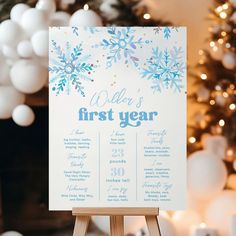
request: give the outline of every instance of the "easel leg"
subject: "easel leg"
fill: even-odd
[[[76,219],[74,229],[73,236],[85,236],[87,232],[88,225],[90,220],[90,217],[88,216],[77,216]]]
[[[110,216],[110,236],[124,236],[124,216]]]
[[[158,221],[156,216],[155,215],[151,215],[149,216],[145,216],[147,225],[149,232],[149,236],[161,236],[161,234]]]

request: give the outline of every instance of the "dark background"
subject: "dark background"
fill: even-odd
[[[0,228],[1,232],[8,230],[17,230],[26,236],[31,235],[50,235],[58,230],[68,229],[72,230],[73,220],[70,212],[49,212],[48,209],[48,107],[39,107],[33,108],[36,119],[32,126],[26,128],[18,126],[10,119],[0,121],[0,184],[1,188],[0,195],[0,211],[1,215],[0,220]]]

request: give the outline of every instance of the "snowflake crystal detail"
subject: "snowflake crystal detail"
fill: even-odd
[[[185,69],[185,64],[183,58],[183,51],[181,47],[175,47],[171,50],[166,49],[162,51],[158,48],[153,48],[152,53],[152,57],[147,60],[146,66],[141,73],[143,78],[147,79],[152,81],[151,89],[155,92],[162,92],[162,89],[173,89],[175,93],[176,91],[181,92],[181,89],[184,87],[182,83],[183,83],[182,79],[184,75]]]
[[[84,26],[84,30],[92,34],[94,34],[98,32],[100,32],[100,31],[97,27],[91,26]]]
[[[173,26],[174,27],[156,27],[153,29],[155,33],[155,34],[159,34],[162,30],[163,34],[163,35],[165,39],[169,39],[171,37],[171,33],[174,31],[178,32],[178,28]]]
[[[76,35],[77,36],[79,36],[78,30],[79,31],[78,27],[72,26],[72,33]]]
[[[122,59],[124,59],[127,65],[130,61],[134,66],[138,66],[139,57],[138,59],[135,55],[135,48],[136,50],[138,46],[139,47],[141,48],[144,44],[148,44],[150,42],[147,40],[145,41],[141,38],[136,39],[134,34],[135,30],[130,27],[117,28],[113,27],[108,27],[107,31],[110,37],[111,38],[104,38],[100,44],[95,45],[96,49],[98,47],[102,47],[103,49],[108,51],[106,67],[108,68],[112,66],[114,64]]]
[[[69,95],[72,87],[81,95],[85,97],[84,90],[84,86],[82,86],[82,81],[94,81],[90,77],[91,73],[94,67],[92,63],[87,63],[87,61],[90,57],[90,55],[86,55],[82,56],[83,49],[82,48],[82,43],[72,48],[68,41],[66,44],[66,52],[64,52],[62,48],[52,39],[52,45],[53,51],[56,55],[58,59],[52,58],[50,59],[49,72],[51,74],[49,82],[51,84],[53,84],[52,90],[58,95],[65,92]]]

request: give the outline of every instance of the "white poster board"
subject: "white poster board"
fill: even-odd
[[[49,139],[50,143],[49,160],[49,200],[50,210],[70,210],[74,207],[158,207],[162,209],[175,210],[184,208],[186,201],[186,29],[182,27],[84,27],[54,27],[50,29],[49,68]]]

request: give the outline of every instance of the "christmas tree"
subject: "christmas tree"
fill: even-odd
[[[209,29],[210,33],[209,44],[209,50],[199,50],[200,59],[197,68],[199,73],[194,75],[196,81],[197,91],[189,97],[197,103],[203,105],[204,112],[197,112],[195,117],[196,125],[189,127],[190,129],[188,143],[188,151],[191,153],[201,148],[202,148],[202,141],[207,134],[216,135],[221,135],[226,138],[228,146],[225,159],[226,162],[232,162],[234,159],[236,148],[236,90],[235,86],[236,72],[236,18],[236,1],[234,0],[228,1],[216,0],[214,8],[211,9],[210,14],[210,18],[214,23]],[[229,169],[231,173],[233,171],[232,164]]]

